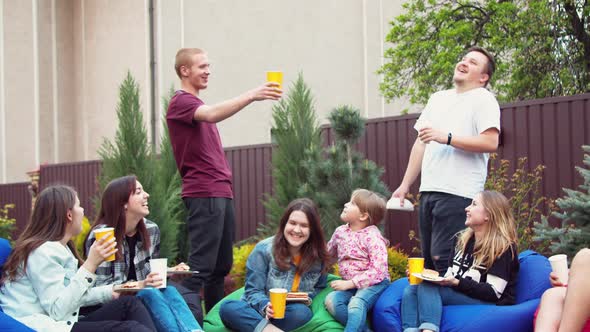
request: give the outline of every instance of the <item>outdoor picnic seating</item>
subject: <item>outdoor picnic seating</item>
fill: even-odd
[[[520,270],[516,287],[516,304],[509,306],[485,305],[458,305],[444,306],[441,327],[441,331],[465,332],[472,331],[488,332],[507,331],[533,331],[533,315],[540,302],[540,298],[545,290],[551,287],[548,276],[552,269],[547,258],[531,250],[527,250],[519,254]],[[383,293],[373,308],[373,326],[375,331],[387,331],[402,332],[401,317],[401,301],[404,289],[408,284],[407,278],[402,278],[392,283]]]
[[[0,331],[5,332],[19,332],[34,331],[23,324],[9,316],[4,313],[0,307]],[[0,237],[0,276],[2,272],[2,267],[9,255],[12,249],[8,240]]]

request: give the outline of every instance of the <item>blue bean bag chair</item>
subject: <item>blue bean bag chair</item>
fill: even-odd
[[[533,319],[534,313],[540,302],[540,298],[545,290],[551,287],[549,280],[549,275],[551,268],[547,258],[531,250],[527,250],[519,255],[520,269],[516,286],[516,304],[509,306],[483,305],[458,305],[444,306],[441,327],[441,332],[469,332],[473,331],[484,332],[520,332],[533,331]],[[409,285],[406,277],[394,282],[383,292],[373,308],[373,327],[375,331],[385,331],[402,332],[401,317],[401,301],[404,288]]]
[[[10,332],[33,331],[33,330],[9,316],[4,313],[0,307],[0,332]],[[2,273],[2,267],[9,255],[11,251],[10,243],[5,238],[0,238],[0,276]]]

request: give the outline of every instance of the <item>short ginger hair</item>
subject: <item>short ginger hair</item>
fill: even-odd
[[[202,54],[206,53],[201,49],[197,48],[182,48],[178,50],[175,59],[175,70],[179,78],[183,79],[180,72],[180,68],[183,66],[189,67],[193,65],[193,56],[197,54]]]

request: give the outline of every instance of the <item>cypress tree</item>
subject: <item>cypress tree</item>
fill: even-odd
[[[298,197],[298,189],[308,176],[306,169],[302,167],[302,162],[305,158],[307,150],[320,148],[320,129],[315,112],[314,99],[309,88],[304,81],[301,72],[288,95],[273,106],[273,118],[272,137],[275,145],[272,155],[272,168],[273,190],[272,194],[264,196],[263,203],[267,211],[268,221],[258,227],[257,237],[262,238],[272,235],[276,232],[280,218],[289,202]]]

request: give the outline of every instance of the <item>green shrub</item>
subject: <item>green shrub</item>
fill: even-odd
[[[230,276],[234,284],[233,287],[236,289],[243,287],[245,283],[246,269],[246,262],[250,254],[254,248],[256,244],[254,243],[248,243],[233,248],[233,264],[232,268],[230,272]]]
[[[0,208],[0,237],[8,239],[10,242],[12,239],[12,233],[14,230],[16,221],[14,218],[10,218],[8,214],[10,209],[14,209],[16,205],[12,204],[5,204],[3,208]]]
[[[398,246],[388,248],[388,267],[390,278],[392,282],[400,278],[406,277],[406,272],[408,261],[408,255],[407,255],[398,249]]]
[[[541,195],[540,190],[543,170],[546,168],[542,165],[538,165],[531,170],[533,171],[527,171],[527,157],[520,158],[513,173],[509,173],[510,165],[510,161],[506,160],[502,160],[496,161],[497,154],[490,154],[490,169],[485,186],[486,190],[494,190],[504,194],[509,200],[515,219],[517,230],[519,252],[528,249],[533,249],[542,253],[547,253],[547,242],[535,242],[533,238],[533,229],[534,223],[540,221],[542,217],[542,213],[541,209],[545,207],[550,215],[555,209],[555,205],[553,200]]]
[[[85,258],[84,252],[85,242],[86,237],[89,231],[91,226],[89,221],[86,216],[84,216],[82,222],[82,231],[76,236],[72,239],[74,243],[79,254]]]
[[[555,228],[549,224],[548,218],[543,218],[541,222],[535,225],[535,239],[538,240],[549,242],[552,253],[566,253],[571,260],[579,250],[587,247],[590,242],[590,153],[590,146],[585,145],[581,147],[584,151],[584,158],[583,162],[586,167],[576,167],[576,169],[583,178],[584,184],[578,186],[578,190],[563,188],[565,195],[557,200],[556,203],[559,207],[559,212],[554,212],[554,216],[561,220],[560,226]]]
[[[350,200],[350,196],[355,189],[362,188],[378,193],[388,198],[391,194],[385,184],[381,179],[384,169],[371,160],[365,159],[363,155],[354,149],[354,145],[359,141],[364,131],[365,121],[360,114],[360,110],[350,106],[341,106],[334,109],[330,114],[329,118],[335,137],[335,142],[331,146],[321,149],[309,149],[306,154],[306,158],[303,162],[302,167],[307,170],[308,176],[301,185],[298,192],[300,197],[307,197],[311,199],[317,204],[322,224],[326,237],[330,237],[336,228],[342,224],[340,217],[344,204]]]

